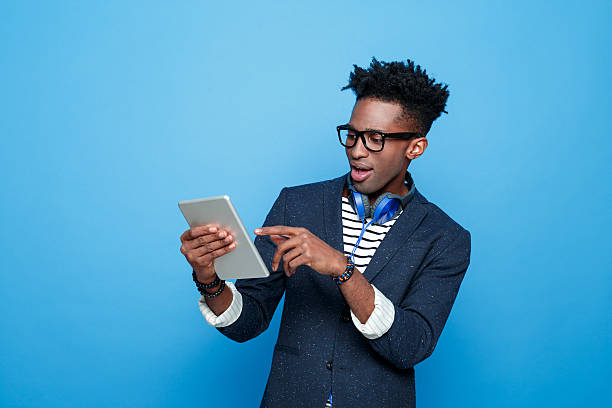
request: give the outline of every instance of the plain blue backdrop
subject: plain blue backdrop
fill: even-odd
[[[366,67],[374,56],[383,61],[413,59],[450,89],[447,113],[438,119],[428,136],[429,149],[409,167],[421,192],[472,233],[472,261],[434,355],[416,366],[417,404],[421,407],[538,407],[611,406],[609,387],[612,360],[611,141],[610,110],[612,8],[607,1],[349,2],[29,2],[3,2],[0,6],[0,94],[1,244],[0,403],[2,407],[107,407],[258,406],[266,381],[279,322],[280,307],[269,330],[250,342],[237,345],[206,324],[200,313],[190,268],[179,250],[179,236],[187,227],[176,201],[228,193],[250,231],[261,224],[282,187],[337,177],[349,169],[333,127],[348,120],[355,97],[350,91],[341,92],[354,63]]]

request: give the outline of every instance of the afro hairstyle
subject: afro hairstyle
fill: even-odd
[[[340,90],[353,89],[357,101],[363,98],[371,97],[388,102],[398,102],[403,108],[402,119],[416,118],[422,127],[423,135],[428,132],[432,124],[444,111],[449,93],[445,84],[435,83],[435,79],[429,77],[421,67],[408,58],[407,63],[401,62],[380,62],[373,57],[369,69],[364,69],[354,64],[354,71],[350,73],[348,85]]]

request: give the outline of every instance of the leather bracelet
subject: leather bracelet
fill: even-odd
[[[340,285],[348,280],[352,275],[354,271],[355,266],[353,261],[352,260],[348,255],[347,258],[347,265],[345,270],[342,274],[338,276],[333,278],[335,282],[339,285]]]
[[[205,290],[201,290],[198,288],[199,291],[204,298],[213,298],[219,296],[224,290],[226,285],[224,280],[222,280],[219,288],[216,292],[212,293],[210,293]]]
[[[200,288],[205,289],[211,289],[215,287],[219,284],[220,280],[218,276],[216,274],[215,276],[215,280],[212,282],[208,284],[203,283],[198,280],[196,275],[195,270],[193,270],[192,275],[194,281],[199,290]]]

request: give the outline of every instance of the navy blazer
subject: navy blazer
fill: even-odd
[[[371,340],[363,336],[352,323],[348,306],[335,282],[329,276],[320,274],[306,266],[300,266],[294,275],[287,279],[281,264],[276,272],[271,269],[271,261],[277,246],[266,236],[256,236],[255,244],[270,272],[269,278],[237,279],[236,286],[243,298],[243,311],[235,323],[218,329],[222,334],[238,342],[244,342],[258,335],[268,327],[277,306],[284,293],[285,298],[278,337],[274,350],[270,373],[260,407],[296,407],[323,408],[332,388],[334,408],[357,407],[416,407],[414,366],[432,354],[449,314],[470,261],[470,233],[422,195],[417,190],[376,251],[363,275],[395,305],[395,317],[391,328],[381,337]],[[266,218],[264,226],[279,225],[304,227],[339,251],[343,252],[343,232],[341,214],[341,199],[346,176],[331,180],[283,189]]]

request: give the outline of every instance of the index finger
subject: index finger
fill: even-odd
[[[285,226],[279,225],[281,226],[272,226],[259,228],[254,230],[256,235],[283,235],[291,237],[298,235],[302,228],[297,227],[293,227]]]
[[[192,240],[202,235],[212,234],[216,233],[219,229],[217,225],[213,224],[206,225],[193,227],[187,230],[183,233],[181,237],[181,241]]]

